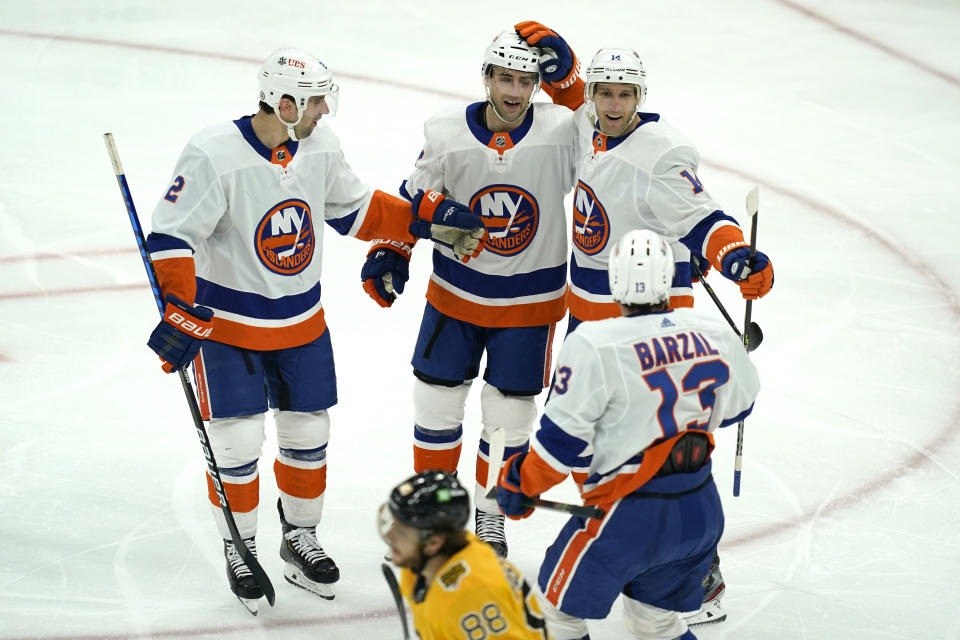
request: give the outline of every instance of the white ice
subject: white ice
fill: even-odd
[[[205,503],[204,462],[180,387],[144,344],[157,316],[101,137],[113,131],[145,227],[184,143],[198,128],[255,111],[257,64],[275,47],[291,45],[313,50],[336,71],[342,90],[340,112],[332,122],[351,164],[370,184],[393,193],[421,149],[421,121],[446,104],[481,99],[480,54],[492,36],[520,20],[537,19],[560,31],[585,60],[605,44],[636,47],[648,67],[649,110],[659,112],[700,146],[702,182],[746,226],[743,197],[752,184],[760,185],[759,245],[776,263],[776,287],[753,310],[767,337],[755,355],[764,389],[746,429],[743,494],[731,497],[735,431],[720,432],[714,465],[728,520],[721,551],[729,620],[697,632],[701,639],[831,639],[960,638],[960,480],[956,462],[960,454],[960,294],[956,244],[960,156],[960,5],[932,0],[748,0],[588,4],[563,0],[532,4],[365,0],[309,3],[43,0],[0,4],[0,98],[4,151],[0,170],[0,638],[399,638],[400,624],[379,570],[383,546],[375,534],[375,508],[411,467],[411,354],[423,305],[430,251],[416,251],[409,288],[392,310],[381,310],[362,293],[358,275],[365,243],[327,234],[324,297],[338,365],[340,402],[332,411],[328,493],[319,537],[343,570],[336,601],[321,601],[282,581],[270,439],[264,450],[259,542],[263,563],[277,587],[277,604],[252,619],[227,590],[220,544]],[[540,511],[526,521],[508,524],[512,558],[532,578],[563,517]],[[479,420],[476,388],[466,418],[462,474],[471,478]],[[608,620],[592,625],[593,638],[624,638],[618,607]],[[744,308],[731,284],[713,275],[711,281],[736,319]],[[713,311],[712,301],[698,293],[698,307]],[[549,497],[573,498],[566,484]]]

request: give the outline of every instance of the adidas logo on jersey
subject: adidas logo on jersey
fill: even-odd
[[[660,327],[662,328],[675,326],[675,325],[670,319],[665,317],[662,321]]]

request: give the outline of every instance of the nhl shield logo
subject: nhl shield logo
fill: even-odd
[[[514,185],[498,184],[485,187],[473,195],[470,200],[470,210],[481,216],[488,231],[488,238],[485,244],[485,251],[504,256],[511,256],[522,252],[531,242],[537,231],[539,220],[539,205],[534,196],[525,190]]]
[[[495,147],[503,149],[506,145],[506,137],[502,135],[495,135]]]
[[[573,223],[573,231],[572,236],[575,246],[585,254],[592,255],[599,253],[607,244],[610,234],[610,221],[601,202],[597,199],[592,189],[582,181],[578,181],[574,196]]]
[[[310,209],[307,203],[298,199],[291,199],[279,203],[270,209],[259,222],[254,235],[255,250],[262,264],[270,271],[282,275],[295,275],[303,271],[311,262],[315,248],[315,238]]]

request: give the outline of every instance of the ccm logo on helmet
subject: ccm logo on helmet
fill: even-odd
[[[208,326],[204,328],[174,311],[170,313],[166,318],[167,322],[177,327],[183,332],[197,337],[203,339],[209,336],[213,328]]]

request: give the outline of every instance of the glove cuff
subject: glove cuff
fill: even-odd
[[[740,247],[748,246],[744,238],[742,230],[737,226],[730,224],[724,224],[711,233],[706,243],[706,249],[704,255],[717,270],[723,272],[722,261],[725,255],[731,251]]]
[[[423,193],[421,198],[414,203],[413,212],[417,220],[429,222],[433,222],[438,208],[445,198],[442,193],[432,190],[428,190]]]
[[[564,78],[558,81],[548,82],[549,86],[555,90],[564,90],[573,86],[580,79],[580,61],[574,53],[573,56],[573,62],[571,70]]]
[[[212,312],[206,309],[203,310],[209,313],[209,317],[204,318],[197,315],[197,310],[191,307],[174,296],[168,296],[163,320],[185,334],[197,339],[206,339],[212,333]]]
[[[394,240],[377,238],[372,240],[371,247],[366,255],[368,257],[380,249],[388,249],[393,251],[404,258],[408,261],[411,259],[413,245],[409,243]]]

